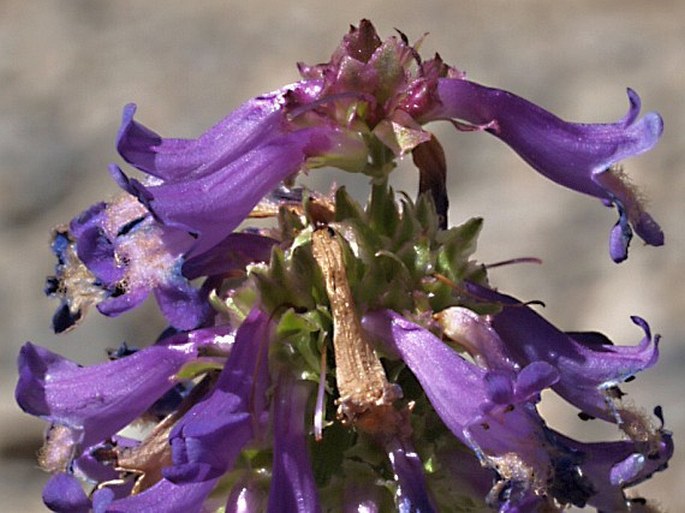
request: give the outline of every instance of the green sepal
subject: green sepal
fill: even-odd
[[[184,364],[174,377],[177,380],[190,380],[214,370],[222,370],[224,366],[224,363],[208,360],[202,360],[198,359]]]

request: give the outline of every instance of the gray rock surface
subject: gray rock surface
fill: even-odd
[[[487,220],[477,256],[486,263],[518,256],[537,256],[545,260],[542,266],[521,265],[492,271],[492,282],[521,298],[545,300],[549,317],[565,330],[602,330],[618,343],[635,344],[642,335],[628,319],[633,314],[644,316],[663,337],[661,365],[626,387],[631,397],[648,408],[662,403],[668,426],[676,432],[676,455],[669,470],[638,490],[641,494],[659,498],[665,509],[678,513],[685,501],[676,491],[685,478],[681,435],[685,430],[682,368],[685,363],[685,279],[685,199],[685,101],[685,2],[626,0],[552,2],[548,0],[300,1],[296,2],[215,0],[154,2],[73,0],[6,0],[0,3],[0,243],[0,322],[3,334],[0,356],[0,510],[23,512],[44,511],[39,490],[46,479],[32,459],[40,443],[42,423],[21,413],[13,401],[16,353],[26,339],[50,347],[86,364],[101,360],[103,348],[151,342],[162,325],[151,305],[114,321],[92,314],[78,331],[57,338],[48,330],[54,304],[42,296],[43,279],[54,263],[47,244],[51,226],[67,221],[84,208],[116,191],[105,170],[108,162],[117,160],[113,145],[122,106],[131,100],[139,104],[139,120],[167,135],[194,137],[248,98],[297,79],[296,61],[325,62],[349,24],[368,16],[383,35],[398,27],[412,40],[429,31],[423,54],[439,51],[445,61],[467,71],[472,80],[513,91],[570,120],[592,122],[617,120],[627,110],[626,86],[641,94],[645,110],[660,110],[667,124],[663,140],[653,152],[625,163],[627,171],[651,199],[651,210],[666,231],[667,245],[662,248],[643,247],[635,240],[629,262],[615,266],[608,258],[607,234],[616,217],[596,200],[575,195],[539,177],[502,144],[487,135],[456,133],[448,125],[434,127],[449,155],[452,223],[479,214]],[[545,398],[543,408],[553,417],[552,424],[579,437],[598,436],[600,426],[578,422],[573,411]],[[408,162],[396,172],[396,186],[414,191],[416,175]],[[358,176],[335,178],[361,189],[365,181]],[[319,171],[310,178],[321,185],[336,174]]]

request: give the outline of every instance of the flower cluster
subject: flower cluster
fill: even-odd
[[[653,148],[662,133],[662,120],[655,112],[638,119],[640,100],[630,89],[628,114],[615,124],[571,124],[510,93],[476,84],[436,56],[424,61],[403,34],[382,41],[369,21],[363,20],[347,34],[327,64],[298,66],[303,80],[252,99],[196,140],[166,139],[134,120],[135,105],[126,106],[116,144],[122,158],[147,176],[138,180],[112,164],[109,172],[124,191],[119,197],[97,204],[54,232],[53,248],[59,263],[45,290],[62,301],[52,322],[57,333],[77,326],[91,305],[108,317],[123,314],[153,294],[169,326],[153,344],[112,350],[106,363],[85,367],[28,342],[21,350],[16,398],[23,410],[50,422],[38,463],[53,475],[42,494],[45,504],[54,512],[367,512],[549,512],[589,505],[603,512],[654,511],[644,499],[627,497],[625,490],[665,468],[674,448],[658,406],[653,417],[624,402],[619,385],[657,363],[659,342],[643,319],[632,317],[643,334],[638,345],[616,345],[598,333],[563,333],[538,314],[534,306],[496,291],[487,280],[487,267],[472,260],[481,219],[448,228],[445,153],[424,124],[445,119],[461,131],[485,131],[502,140],[545,177],[616,207],[620,216],[610,235],[610,255],[616,261],[624,260],[634,230],[648,245],[663,245],[663,234],[625,178],[618,162]],[[591,443],[578,442],[548,427],[535,406],[546,388],[558,393],[584,418],[616,424],[620,440]],[[324,194],[295,185],[297,173],[326,165],[369,175],[373,185],[368,205],[361,206],[341,188]],[[386,180],[397,159],[409,153],[419,171],[420,197],[397,199]],[[268,228],[251,220],[271,217]]]

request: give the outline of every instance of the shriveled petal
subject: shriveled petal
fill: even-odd
[[[63,303],[54,322],[56,331],[67,329],[77,321],[90,304],[95,304],[100,312],[109,316],[119,315],[139,305],[153,292],[164,315],[173,326],[180,329],[193,329],[206,321],[212,315],[204,291],[196,289],[182,273],[183,257],[195,241],[189,234],[180,230],[163,226],[132,196],[124,194],[110,202],[96,204],[72,220],[68,230],[57,230],[54,236],[53,248],[58,258],[55,276],[48,279],[47,293],[59,297]]]
[[[269,340],[270,321],[267,315],[255,308],[238,329],[231,353],[213,389],[207,397],[193,406],[175,426],[169,437],[172,448],[174,466],[165,469],[164,476],[174,482],[196,482],[216,478],[232,467],[243,446],[254,436],[265,408],[265,394],[268,384],[267,347]]]
[[[18,361],[19,379],[15,393],[17,402],[26,412],[72,429],[83,446],[90,446],[114,434],[141,414],[174,385],[173,377],[184,364],[196,357],[195,347],[191,344],[172,346],[152,346],[122,358],[102,364],[87,367],[83,367],[46,349],[27,343],[22,347]]]
[[[272,472],[273,472],[267,512],[272,513],[316,513],[321,511],[319,500],[309,455],[308,442],[305,429],[305,409],[312,390],[308,382],[297,380],[286,370],[280,373],[273,408],[274,452]]]
[[[48,509],[57,513],[88,513],[91,507],[91,503],[84,491],[79,481],[73,476],[63,473],[58,473],[51,477],[43,489],[43,500]]]
[[[591,485],[591,489],[585,501],[599,511],[628,511],[628,500],[625,495],[624,489],[641,483],[657,472],[665,469],[674,449],[672,438],[669,432],[661,430],[657,434],[657,440],[653,443],[627,441],[584,443],[566,437],[554,431],[552,436],[563,449],[573,455],[577,462],[566,467],[560,465],[552,486],[559,490],[569,489],[564,480],[573,475],[582,475]],[[575,504],[583,506],[581,502]]]
[[[614,166],[621,161],[649,150],[658,142],[663,130],[663,121],[657,113],[649,113],[639,120],[640,98],[635,92],[628,89],[630,109],[624,118],[613,124],[582,124],[568,123],[539,107],[509,92],[484,86],[462,79],[443,78],[438,80],[437,91],[439,102],[433,109],[422,117],[422,122],[438,119],[449,119],[468,122],[468,129],[485,130],[504,141],[537,171],[559,184],[577,191],[594,196],[618,207],[620,231],[611,234],[611,256],[617,262],[625,258],[633,227],[641,238],[648,244],[657,246],[663,244],[663,234],[655,221],[645,211],[638,195]]]
[[[491,324],[505,344],[511,357],[522,366],[535,362],[545,362],[555,367],[559,373],[559,381],[552,386],[553,390],[587,414],[614,422],[618,421],[616,409],[611,407],[612,388],[641,371],[653,366],[658,358],[658,337],[652,337],[646,321],[634,316],[633,321],[644,330],[645,336],[637,346],[614,346],[607,338],[595,333],[577,333],[567,334],[559,330],[529,307],[511,297],[474,284],[467,284],[468,288],[476,297],[502,305],[502,310],[492,318]]]

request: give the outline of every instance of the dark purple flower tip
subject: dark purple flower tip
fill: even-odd
[[[315,513],[322,512],[312,470],[305,427],[305,409],[312,390],[307,382],[298,380],[290,374],[290,370],[286,369],[280,373],[273,403],[273,421],[274,439],[272,477],[267,509],[268,513]]]
[[[467,284],[467,288],[475,297],[499,304],[504,308],[492,317],[491,324],[505,345],[510,356],[520,365],[528,365],[535,362],[547,362],[559,372],[559,380],[551,386],[554,391],[589,415],[621,424],[621,420],[614,402],[616,387],[625,380],[654,365],[658,358],[658,337],[653,337],[646,322],[638,317],[632,317],[633,322],[642,328],[645,335],[637,346],[615,346],[605,337],[596,333],[563,333],[530,308],[513,298],[475,284]]]
[[[598,198],[609,204],[615,204],[619,210],[621,230],[612,232],[610,250],[613,259],[619,261],[624,258],[633,228],[646,243],[657,246],[663,244],[663,234],[655,221],[645,212],[638,193],[630,186],[617,165],[620,161],[647,151],[655,146],[663,132],[663,121],[657,113],[649,113],[637,120],[641,104],[638,94],[628,88],[630,107],[625,117],[614,124],[580,124],[568,123],[539,107],[509,92],[484,86],[459,78],[442,78],[438,80],[437,93],[439,100],[430,112],[421,117],[420,122],[442,119],[454,120],[459,128],[487,131],[504,141],[538,172],[561,185]]]
[[[249,315],[237,331],[230,355],[218,378],[217,383],[207,397],[193,406],[174,427],[169,437],[171,445],[174,465],[163,470],[165,477],[174,482],[196,482],[218,477],[232,467],[244,445],[256,435],[266,408],[266,391],[269,381],[266,349],[269,343],[271,324],[267,315],[255,308]]]
[[[45,486],[42,493],[43,501],[48,508],[57,513],[89,513],[91,509],[91,503],[84,491],[79,481],[73,476],[63,473],[59,473],[52,476]]]
[[[120,359],[88,367],[83,367],[43,348],[27,343],[22,348],[18,359],[19,379],[15,393],[18,404],[25,411],[56,424],[65,426],[74,432],[75,442],[84,447],[92,445],[114,434],[141,414],[174,385],[173,377],[183,365],[195,357],[195,351],[192,344],[177,346],[152,346]]]

